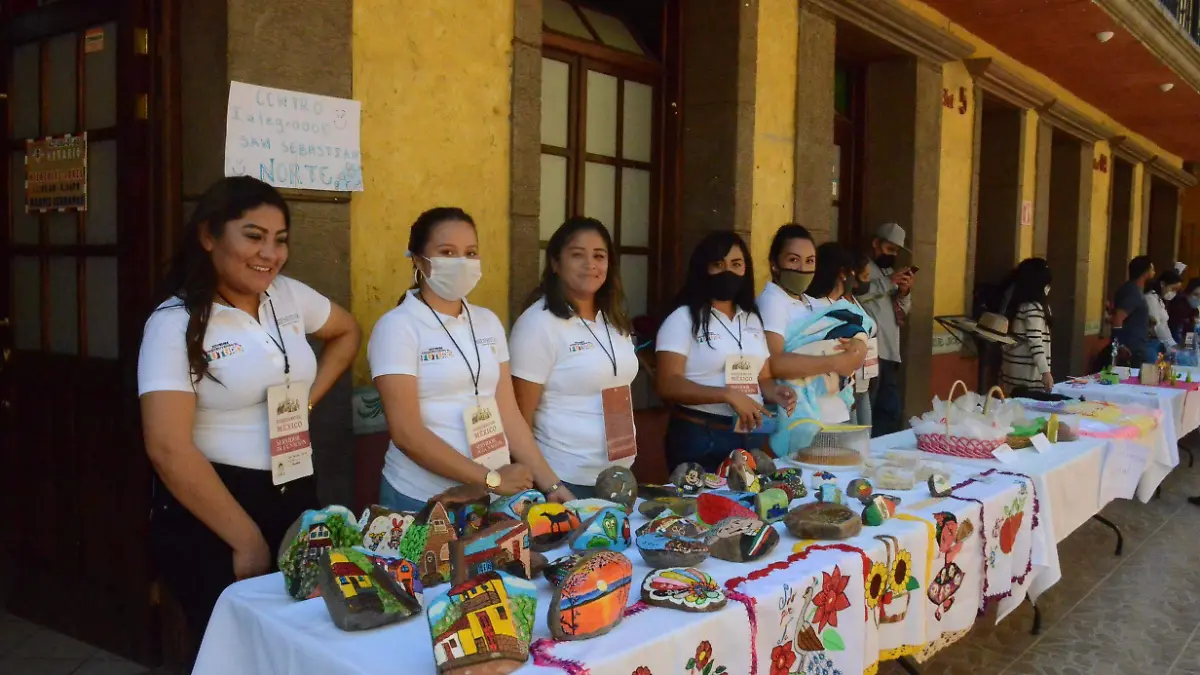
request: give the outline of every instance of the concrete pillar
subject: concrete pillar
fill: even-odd
[[[1054,378],[1058,380],[1084,372],[1085,352],[1082,348],[1087,306],[1086,295],[1090,250],[1093,145],[1060,133],[1054,133],[1051,152],[1048,241],[1053,242],[1046,257],[1054,273],[1050,302],[1055,319],[1052,357]]]
[[[796,102],[796,139],[795,146],[796,168],[794,220],[806,226],[818,241],[832,241],[837,239],[837,226],[833,222],[832,188],[834,157],[834,95],[836,20],[824,10],[802,1],[799,16],[799,45]]]
[[[1019,262],[1021,190],[1020,180],[1023,121],[1019,110],[988,101],[984,105],[980,139],[978,199],[979,203],[977,245],[980,254],[975,256],[975,276],[978,282],[997,283]]]
[[[1054,127],[1048,122],[1040,119],[1037,126],[1036,177],[1036,184],[1034,200],[1034,217],[1033,256],[1047,258],[1049,230],[1051,173],[1053,133]]]
[[[512,96],[511,129],[512,139],[510,205],[510,251],[509,318],[512,323],[522,313],[526,298],[539,281],[540,215],[540,190],[542,46],[542,0],[515,0],[512,69]]]
[[[928,374],[932,355],[934,287],[938,222],[938,190],[940,175],[942,74],[940,67],[914,57],[907,57],[872,64],[867,71],[867,98],[866,141],[870,158],[865,171],[864,218],[869,231],[882,222],[895,221],[907,230],[914,264],[922,268],[912,292],[912,311],[902,332],[903,372],[913,376],[904,378],[905,415],[919,414],[927,409],[931,395]]]
[[[1137,255],[1133,248],[1134,239],[1131,233],[1134,191],[1134,168],[1130,163],[1118,158],[1114,158],[1113,167],[1109,234],[1105,290],[1105,299],[1111,299],[1119,286],[1127,280],[1127,270],[1129,261]]]

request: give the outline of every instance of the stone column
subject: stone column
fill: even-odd
[[[1053,125],[1044,120],[1039,120],[1037,127],[1038,131],[1036,163],[1036,187],[1034,203],[1034,238],[1033,253],[1035,257],[1045,258],[1047,254],[1049,232],[1051,168],[1053,133]]]
[[[837,228],[833,221],[831,187],[834,158],[834,96],[836,21],[831,14],[802,0],[799,13],[799,45],[797,77],[794,220],[808,228],[819,242],[837,240]]]
[[[1053,244],[1048,250],[1047,259],[1055,274],[1050,300],[1055,319],[1052,357],[1054,378],[1059,381],[1071,374],[1084,372],[1085,351],[1082,349],[1087,309],[1086,297],[1090,252],[1093,144],[1058,133],[1052,144],[1048,233]]]
[[[1162,271],[1170,268],[1177,259],[1181,218],[1180,205],[1180,189],[1160,179],[1152,179],[1150,188],[1147,250],[1158,270]]]
[[[512,144],[511,167],[511,202],[509,312],[510,322],[514,322],[524,309],[524,301],[539,279],[540,217],[540,192],[542,36],[542,0],[515,0],[512,72],[512,101],[511,122]]]

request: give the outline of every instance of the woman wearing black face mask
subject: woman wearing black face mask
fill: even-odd
[[[767,359],[768,351],[761,317],[753,294],[753,268],[745,242],[733,232],[715,232],[703,239],[691,256],[687,279],[674,304],[675,309],[663,323],[657,334],[657,391],[664,400],[675,404],[667,432],[666,452],[669,469],[683,462],[697,462],[710,472],[735,449],[762,445],[750,439],[748,432],[762,425],[763,419],[769,414],[763,404],[777,404],[790,411],[796,402],[792,389],[775,384]]]

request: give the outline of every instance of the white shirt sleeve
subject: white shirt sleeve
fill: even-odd
[[[690,313],[686,306],[681,306],[669,315],[659,328],[656,338],[656,351],[664,351],[688,356],[695,339]]]
[[[396,310],[391,310],[381,318],[372,331],[368,345],[368,361],[372,379],[387,375],[407,375],[416,376],[418,372],[420,346],[416,327],[412,325],[413,319]]]
[[[505,329],[503,324],[495,313],[485,308],[478,308],[471,304],[471,310],[485,315],[490,330],[495,339],[496,353],[496,360],[502,364],[510,361],[510,356],[508,342]]]
[[[152,313],[146,323],[138,361],[138,382],[139,396],[156,391],[174,391],[195,392],[187,355],[185,333],[190,316],[186,310],[181,307],[159,309]]]
[[[786,329],[788,321],[789,304],[788,300],[773,292],[764,292],[759,296],[758,303],[763,325],[765,330],[781,336],[786,335]]]
[[[292,301],[301,317],[305,334],[311,334],[321,329],[328,319],[331,312],[332,304],[330,300],[309,286],[292,278],[280,276],[276,281],[278,286],[282,281],[292,296]]]
[[[511,335],[511,371],[513,376],[532,383],[544,385],[550,377],[557,359],[556,345],[551,333],[553,321],[558,319],[544,309],[537,311],[531,309],[522,314],[513,327]],[[541,308],[541,300],[533,307]]]

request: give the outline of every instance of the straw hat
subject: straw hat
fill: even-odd
[[[1004,315],[988,312],[981,315],[974,330],[975,334],[988,341],[1011,345],[1016,344],[1016,340],[1008,335],[1009,329],[1009,321]]]

